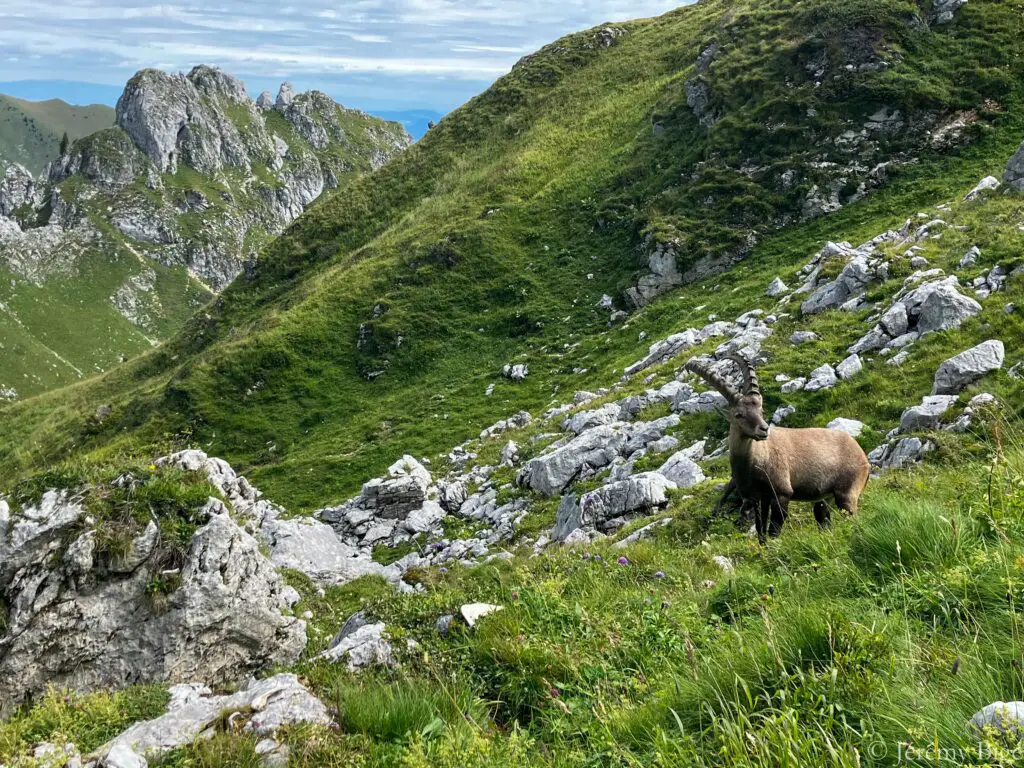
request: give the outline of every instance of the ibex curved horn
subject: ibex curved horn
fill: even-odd
[[[761,395],[758,377],[750,361],[740,354],[736,352],[727,355],[727,358],[732,360],[738,364],[744,381],[744,392],[749,395],[754,394]]]
[[[684,369],[696,374],[705,380],[709,384],[723,395],[730,403],[734,403],[740,397],[740,393],[723,377],[714,372],[708,365],[698,359],[692,359],[684,365]]]

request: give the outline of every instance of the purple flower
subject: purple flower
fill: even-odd
[[[441,574],[448,573],[448,568],[445,567],[441,567],[439,570]]]
[[[600,555],[595,554],[593,557],[594,561],[599,562],[602,560],[602,559]]]
[[[556,687],[552,687],[550,691],[551,696],[554,698],[558,698],[560,694],[560,690]]]
[[[624,566],[629,565],[629,561],[627,557],[623,556],[620,556],[617,561],[618,565]]]
[[[666,574],[662,571],[658,571],[653,574],[653,575],[655,579],[659,579],[660,580],[666,578]]]
[[[587,560],[591,558],[591,554],[588,552],[584,552],[582,558],[583,556],[583,559]]]

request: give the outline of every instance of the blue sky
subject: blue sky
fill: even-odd
[[[321,0],[221,0],[156,4],[126,0],[0,0],[0,81],[46,81],[30,85],[34,94],[112,103],[124,82],[137,70],[146,67],[186,71],[199,62],[216,65],[242,78],[253,96],[265,88],[275,92],[281,80],[291,80],[298,90],[322,88],[344,104],[373,111],[423,109],[445,113],[485,88],[524,55],[562,35],[608,21],[657,15],[687,2],[683,0],[353,0],[332,3]]]

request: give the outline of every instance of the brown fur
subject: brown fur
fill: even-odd
[[[730,423],[729,446],[732,477],[745,502],[754,505],[757,532],[760,540],[780,534],[791,501],[814,502],[814,514],[819,525],[827,526],[830,516],[825,500],[832,497],[838,507],[850,514],[856,513],[860,496],[868,480],[870,465],[864,452],[854,438],[844,432],[817,428],[793,429],[771,426],[764,420],[762,399],[753,369],[743,372],[747,391],[741,394],[725,381],[701,366],[688,364],[688,368],[705,378],[729,400],[728,415]]]

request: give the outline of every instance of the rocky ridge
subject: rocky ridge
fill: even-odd
[[[0,267],[12,276],[0,295],[8,309],[1,317],[35,339],[36,366],[19,363],[28,373],[47,372],[55,357],[76,361],[62,367],[61,380],[80,378],[92,358],[99,358],[100,370],[158,342],[254,261],[259,250],[323,194],[381,166],[411,143],[403,127],[342,107],[321,92],[296,93],[285,83],[277,103],[258,105],[248,95],[241,81],[215,68],[199,65],[186,75],[143,69],[128,82],[116,108],[116,125],[72,142],[37,178],[19,164],[8,167],[0,178]],[[50,329],[29,304],[60,294],[70,279],[96,322],[108,323],[109,331],[96,340],[85,327],[71,326],[72,341],[59,350],[49,348]],[[7,380],[0,373],[0,385],[34,392],[46,386],[44,374],[37,381]]]

